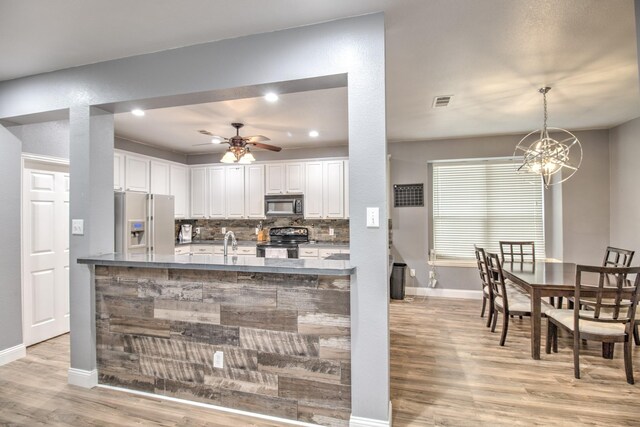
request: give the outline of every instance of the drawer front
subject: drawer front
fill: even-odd
[[[329,256],[340,253],[340,250],[338,249],[320,249],[319,252],[319,257],[320,259],[324,259]]]
[[[256,247],[254,246],[239,246],[237,250],[237,254],[239,255],[243,255],[256,256]]]
[[[350,249],[341,249],[340,252],[342,254],[350,254]]]
[[[196,245],[192,247],[192,253],[197,254],[212,254],[213,252],[213,247],[209,245]]]
[[[299,251],[299,258],[317,258],[320,251],[316,248],[300,248]]]
[[[224,250],[223,246],[214,246],[213,250],[213,254],[216,255],[222,255],[224,254]]]
[[[175,253],[176,255],[185,254],[189,254],[191,251],[191,247],[187,245],[188,246],[183,246],[175,247]]]

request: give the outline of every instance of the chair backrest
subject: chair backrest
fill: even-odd
[[[605,255],[602,266],[605,267],[630,267],[635,252],[631,250],[624,249],[607,246],[606,250]]]
[[[578,325],[578,320],[587,320],[608,323],[627,323],[627,333],[632,333],[631,328],[634,322],[637,303],[638,289],[640,285],[640,267],[610,267],[577,265],[576,272],[574,317],[576,329]],[[587,311],[580,310],[580,306],[586,306],[591,309]],[[598,276],[597,285],[593,281],[594,274]]]
[[[523,262],[535,263],[535,245],[533,241],[499,241],[501,257],[501,262],[516,262],[525,263]]]
[[[475,252],[479,274],[481,279],[483,290],[486,286],[488,292],[491,293],[491,286],[490,281],[488,275],[488,271],[487,267],[485,250],[475,245],[474,246]]]
[[[492,253],[486,252],[486,262],[489,280],[494,300],[501,299],[503,307],[508,311],[508,301],[504,276],[500,258],[497,253]]]

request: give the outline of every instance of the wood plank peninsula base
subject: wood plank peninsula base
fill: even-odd
[[[144,268],[95,265],[97,363],[100,383],[285,418],[326,425],[347,426],[351,410],[350,363],[350,275],[293,274],[170,268]],[[223,368],[214,367],[214,352],[223,352]]]

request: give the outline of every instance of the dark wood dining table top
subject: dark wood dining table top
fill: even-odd
[[[513,279],[517,279],[527,285],[558,289],[574,289],[575,285],[576,271],[576,263],[552,262],[539,262],[531,263],[509,262],[503,262],[503,270]]]

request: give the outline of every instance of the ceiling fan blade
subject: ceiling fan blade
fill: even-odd
[[[198,146],[205,146],[209,145],[210,146],[215,146],[219,144],[210,143],[212,142],[209,142],[205,143],[191,145],[195,147]]]
[[[198,130],[198,133],[205,135],[211,136],[215,136],[212,133],[206,130]]]
[[[245,141],[254,143],[252,142],[270,141],[270,138],[267,137],[262,135],[256,135],[252,136],[244,137]]]
[[[282,148],[280,147],[275,146],[267,144],[263,144],[258,142],[247,142],[247,144],[250,144],[256,147],[272,151],[278,152],[282,150]]]

